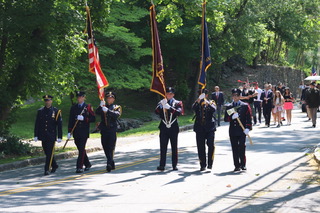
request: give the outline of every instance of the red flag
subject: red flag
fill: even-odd
[[[152,3],[152,5],[150,8],[150,16],[151,26],[152,46],[152,55],[153,59],[152,64],[152,69],[153,73],[150,91],[157,93],[165,97],[166,92],[165,85],[164,76],[163,60],[161,50],[159,37],[158,33],[156,17],[155,7]]]
[[[109,84],[101,68],[100,63],[98,51],[97,45],[96,47],[94,38],[93,34],[92,25],[90,14],[90,10],[88,6],[86,6],[87,16],[87,23],[88,43],[89,63],[89,71],[94,74],[96,75],[96,79],[98,90],[100,100],[104,100],[104,88],[108,86],[109,86]]]

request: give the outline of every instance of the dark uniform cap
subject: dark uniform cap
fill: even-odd
[[[114,97],[112,98],[116,99],[116,94],[113,92],[109,91],[108,94],[107,92],[105,96],[108,98],[109,97]]]
[[[167,87],[166,90],[167,93],[175,93],[175,89],[172,87]]]
[[[83,96],[84,97],[85,96],[85,92],[81,91],[77,91],[79,92],[76,92],[76,96],[79,97]]]
[[[232,94],[236,94],[235,93],[239,95],[241,94],[241,90],[237,88],[233,88],[235,89],[232,89],[231,93],[232,91]]]
[[[314,82],[310,83],[310,85],[316,86],[316,84],[317,83]]]
[[[44,101],[51,100],[53,99],[53,96],[49,95],[44,95],[43,97]]]

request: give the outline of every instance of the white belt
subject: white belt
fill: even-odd
[[[164,116],[165,120],[162,120],[162,121],[166,126],[167,128],[171,128],[171,126],[177,119],[176,117],[172,122],[172,113],[170,113],[170,120],[168,121],[166,121],[166,118],[165,113]]]

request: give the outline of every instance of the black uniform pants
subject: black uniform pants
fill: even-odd
[[[240,136],[230,136],[230,138],[232,149],[234,165],[236,168],[240,168],[241,167],[246,166],[246,160],[245,151],[246,147],[245,143],[246,139],[246,135],[244,134]]]
[[[83,169],[83,165],[85,165],[85,167],[89,167],[91,165],[89,161],[88,157],[86,153],[85,146],[86,148],[87,137],[82,137],[78,138],[74,138],[75,142],[76,145],[79,153],[78,156],[76,168],[79,169]]]
[[[208,148],[208,166],[211,167],[213,163],[214,157],[214,152],[215,148],[214,141],[215,134],[213,131],[207,132],[202,131],[200,132],[196,132],[196,136],[198,155],[199,159],[201,168],[207,166],[206,155],[206,151],[205,144],[207,144]]]
[[[51,158],[52,157],[52,165],[51,163],[52,168],[56,168],[58,166],[54,158],[54,156],[52,156],[53,148],[54,148],[55,141],[45,140],[43,141],[42,142],[42,146],[46,156],[45,165],[44,169],[45,171],[49,171],[50,167],[49,169]]]
[[[169,139],[171,144],[172,158],[172,166],[173,168],[177,166],[178,160],[178,147],[177,149],[178,143],[178,137],[179,129],[176,130],[172,128],[170,128],[166,129],[160,130],[160,166],[161,166],[165,167],[166,163],[166,159],[167,149],[169,141]]]
[[[265,124],[268,125],[270,125],[271,113],[272,108],[267,106],[266,105],[263,109],[264,116],[265,120]]]
[[[103,147],[105,155],[107,159],[107,164],[110,164],[113,168],[115,167],[114,158],[113,160],[115,147],[116,146],[116,142],[117,138],[116,131],[101,131],[101,143]]]
[[[255,125],[257,122],[257,118],[256,114],[258,113],[258,120],[260,124],[261,122],[261,102],[257,101],[254,101],[254,108],[253,115]]]

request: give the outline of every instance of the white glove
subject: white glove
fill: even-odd
[[[70,139],[71,137],[71,133],[68,133],[67,135],[67,139]]]
[[[243,131],[245,135],[249,135],[248,134],[250,130],[247,128]]]
[[[168,104],[165,104],[163,107],[166,109],[170,109],[172,107]]]
[[[162,104],[163,107],[166,103],[167,105],[167,99],[163,99],[159,102]]]
[[[101,101],[100,104],[101,107],[104,107],[105,105],[105,101]]]
[[[59,138],[57,140],[58,143],[62,142],[62,140],[63,139]]]
[[[232,116],[232,118],[233,120],[239,118],[239,115],[236,111]]]
[[[205,93],[203,93],[197,98],[201,100],[205,98]]]
[[[102,107],[103,112],[107,112],[109,109],[108,108],[104,106],[105,107]]]
[[[38,141],[38,137],[34,137],[34,141],[37,142]]]
[[[83,121],[84,119],[85,118],[81,115],[78,115],[77,118],[77,120]]]

